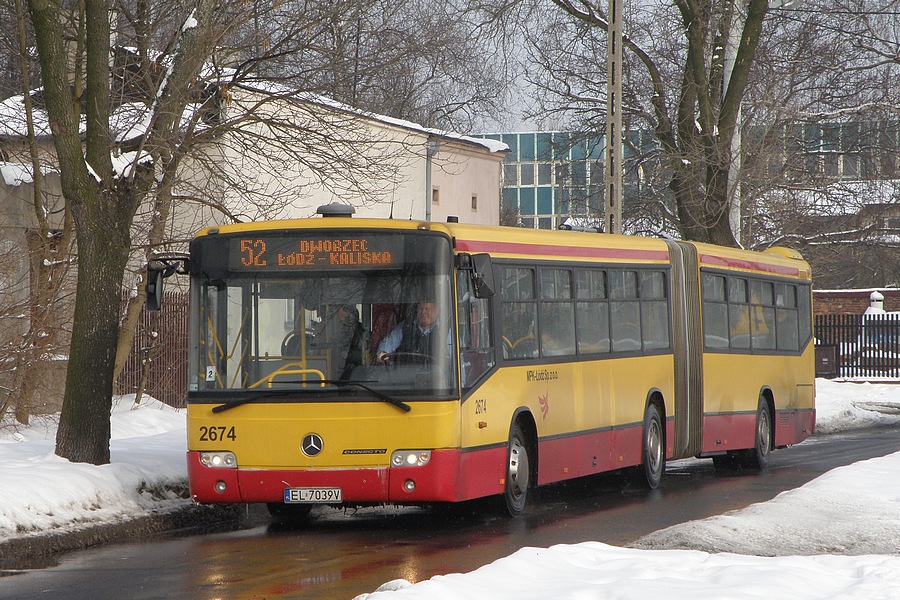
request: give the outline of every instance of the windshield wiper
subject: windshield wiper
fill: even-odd
[[[346,386],[357,387],[366,391],[376,397],[401,409],[408,413],[411,409],[410,405],[372,388],[367,385],[371,381],[339,380],[325,380],[320,383],[330,384],[338,386]]]
[[[357,387],[366,391],[374,396],[407,412],[411,410],[410,405],[372,388],[367,385],[368,381],[336,380],[318,380],[320,381],[301,382],[311,384],[326,384],[339,386]],[[267,398],[287,395],[295,393],[299,390],[293,389],[289,390],[280,390],[257,396],[251,395],[232,400],[216,406],[212,408],[212,413],[219,413],[248,403]]]
[[[216,406],[211,409],[213,413],[217,413],[259,400],[273,397],[277,397],[297,392],[294,390],[278,390],[273,392],[269,392],[261,395],[250,395],[228,401],[223,404]]]

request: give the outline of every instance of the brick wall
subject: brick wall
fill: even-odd
[[[862,314],[870,305],[870,295],[875,289],[854,290],[813,291],[813,308],[815,314]],[[877,289],[884,297],[883,308],[887,311],[900,311],[900,289],[882,289]]]

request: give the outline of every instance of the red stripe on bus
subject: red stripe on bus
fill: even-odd
[[[457,240],[456,245],[457,249],[462,251],[550,256],[565,256],[585,258],[612,259],[628,259],[668,261],[668,250],[656,250],[602,247],[604,248],[554,245],[542,245],[514,242],[505,242],[470,240]]]
[[[701,254],[700,261],[703,265],[752,270],[777,274],[794,276],[798,276],[800,272],[797,268],[770,264],[742,259],[730,258],[705,254]]]
[[[506,445],[474,452],[462,453],[458,449],[434,450],[430,462],[422,467],[390,467],[386,465],[360,468],[308,469],[275,468],[271,469],[236,469],[210,468],[200,464],[200,452],[192,451],[187,452],[187,461],[191,495],[195,501],[202,503],[283,503],[284,489],[294,487],[336,487],[341,489],[343,502],[412,504],[430,502],[457,502],[502,493],[506,453]]]
[[[745,412],[747,413],[704,414],[702,451],[711,453],[725,450],[748,449],[754,447],[756,428],[756,412]],[[815,432],[815,409],[783,410],[777,410],[773,417],[775,421],[775,448],[798,444]]]

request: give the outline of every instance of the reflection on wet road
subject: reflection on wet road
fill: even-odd
[[[213,599],[282,597],[348,600],[395,578],[416,582],[440,574],[471,571],[526,546],[544,547],[592,540],[624,546],[642,535],[674,524],[721,513],[772,498],[780,492],[798,486],[835,467],[900,450],[900,437],[895,430],[871,430],[854,434],[815,437],[793,448],[776,452],[766,473],[716,472],[710,460],[688,460],[669,463],[661,489],[651,492],[634,483],[628,474],[609,474],[545,488],[523,517],[513,520],[501,516],[495,501],[480,501],[449,509],[401,508],[386,507],[348,511],[316,509],[312,521],[300,529],[270,522],[260,507],[250,508],[250,528],[240,531],[193,536],[170,540],[113,546],[73,553],[55,567],[0,579],[0,598],[186,598]]]

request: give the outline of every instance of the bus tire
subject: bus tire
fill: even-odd
[[[504,497],[506,509],[509,515],[513,517],[519,516],[524,510],[531,481],[531,460],[527,439],[521,425],[517,422],[511,426],[507,450],[506,474],[504,492]]]
[[[761,396],[759,400],[756,418],[756,425],[754,437],[754,448],[746,452],[744,463],[748,468],[761,471],[765,469],[768,465],[773,445],[772,413],[769,405],[765,397]]]
[[[653,402],[647,405],[644,418],[642,439],[641,466],[645,482],[649,489],[656,489],[660,484],[665,468],[665,443],[662,419],[658,408]]]

